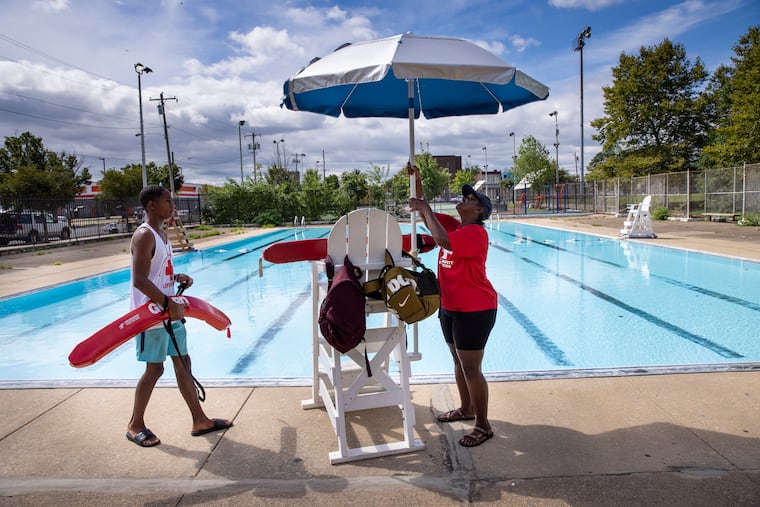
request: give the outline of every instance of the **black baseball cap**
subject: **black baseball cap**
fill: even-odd
[[[490,217],[492,210],[492,205],[490,199],[484,194],[475,190],[472,186],[466,184],[462,186],[462,196],[466,197],[471,194],[474,194],[478,199],[480,203],[483,210],[481,214],[481,219],[485,221]]]

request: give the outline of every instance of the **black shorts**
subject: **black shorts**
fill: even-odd
[[[439,318],[445,341],[449,344],[453,344],[457,349],[464,350],[480,350],[484,349],[491,331],[495,323],[496,315],[496,309],[471,312],[463,312],[451,311],[439,309]]]

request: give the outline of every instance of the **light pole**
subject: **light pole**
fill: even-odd
[[[302,153],[300,154],[295,154],[294,156],[294,160],[293,160],[296,165],[296,171],[298,178],[299,183],[301,182],[301,178],[300,173],[298,170],[298,164],[301,163],[301,169],[303,172],[303,160],[306,155],[307,154]]]
[[[586,45],[584,39],[590,38],[591,34],[591,26],[586,26],[584,30],[577,36],[576,44],[573,50],[580,52],[580,132],[581,136],[580,145],[580,166],[581,182],[582,188],[584,181],[584,102],[583,79],[583,47]]]
[[[252,141],[251,144],[251,148],[253,159],[253,168],[254,182],[258,180],[257,176],[256,150],[261,148],[256,142],[255,138],[262,135],[259,133],[252,132],[250,135]]]
[[[559,172],[558,151],[559,146],[558,137],[559,132],[558,125],[558,114],[556,110],[549,114],[550,117],[554,116],[555,122],[555,141],[554,145],[555,149],[555,184],[559,184],[559,175],[558,170]]]
[[[239,120],[238,126],[239,134],[239,143],[240,165],[240,171],[241,185],[244,179],[243,170],[243,165],[242,146],[242,142],[241,127],[246,124],[246,120]]]
[[[320,163],[321,162],[318,158],[316,161],[316,166],[317,172],[319,171]],[[326,174],[325,176],[324,165],[323,167],[323,181],[325,180]]]
[[[485,164],[484,166],[486,174],[488,170],[487,150],[487,146],[483,146],[481,149],[484,151],[485,155]]]
[[[467,155],[467,169],[470,169],[471,167],[471,155]]]
[[[510,136],[513,140],[513,167],[514,167],[516,160],[516,137],[514,132],[509,132],[509,138]]]
[[[575,170],[576,178],[578,178],[578,157],[577,153],[574,153],[575,165]]]
[[[280,144],[285,142],[284,138],[279,140],[273,140],[273,142],[276,146],[276,151],[277,155],[276,166],[282,168],[280,156],[279,147]]]
[[[103,175],[105,175],[106,169],[106,167],[105,158],[101,157],[98,158],[103,162]]]
[[[147,179],[145,154],[144,130],[141,88],[141,75],[144,73],[151,73],[152,69],[140,63],[134,64],[134,68],[138,76],[138,88],[139,106],[140,128],[142,163],[142,182],[143,188],[147,186]]]

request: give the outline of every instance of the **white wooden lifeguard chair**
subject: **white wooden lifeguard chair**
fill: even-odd
[[[411,401],[410,379],[411,371],[407,350],[405,326],[383,302],[370,299],[365,303],[368,317],[365,341],[344,355],[328,344],[321,334],[318,323],[319,309],[327,290],[324,261],[312,262],[313,334],[313,370],[311,399],[302,400],[302,408],[308,409],[325,407],[338,440],[338,450],[329,453],[330,463],[335,464],[376,457],[417,451],[424,448],[424,443],[414,436],[414,408]],[[399,225],[393,217],[384,211],[372,208],[356,210],[340,218],[333,227],[328,238],[328,253],[338,271],[346,254],[353,264],[364,271],[364,281],[377,277],[384,264],[384,250],[388,249],[397,265],[409,266],[411,261],[402,258],[402,236]],[[389,408],[400,411],[402,430],[401,440],[351,447],[347,435],[349,412],[376,408]],[[365,363],[365,344],[370,364],[371,377]],[[396,374],[390,371],[391,363],[397,366],[398,381],[393,378]]]
[[[655,238],[657,237],[653,230],[650,211],[651,201],[651,195],[647,195],[640,204],[628,205],[628,214],[623,227],[620,231],[620,236],[630,238]]]

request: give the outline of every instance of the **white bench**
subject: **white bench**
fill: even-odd
[[[703,213],[702,216],[708,221],[736,221],[741,214],[739,213]]]

